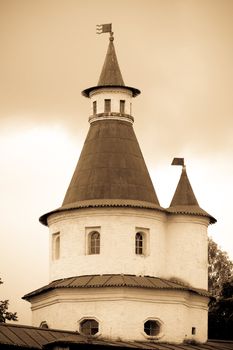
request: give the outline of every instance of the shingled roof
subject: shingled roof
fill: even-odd
[[[63,330],[46,329],[37,327],[33,327],[25,325],[9,324],[2,323],[0,326],[0,348],[7,350],[20,349],[18,350],[35,349],[39,350],[46,349],[53,349],[58,348],[55,346],[65,346],[69,349],[78,349],[82,350],[87,349],[94,349],[98,350],[105,349],[135,349],[174,350],[193,350],[191,349],[200,350],[233,350],[233,341],[210,340],[206,343],[202,344],[196,343],[191,343],[173,344],[147,341],[141,342],[132,342],[112,341],[106,339],[85,337],[75,332]]]
[[[170,206],[167,210],[168,213],[178,214],[197,215],[207,217],[210,219],[210,223],[215,223],[216,221],[217,220],[200,207],[196,198],[188,177],[187,173],[186,168],[187,167],[183,166],[181,175],[176,189],[172,200]]]
[[[99,80],[97,85],[100,86],[107,86],[111,85],[116,86],[125,86],[123,79],[118,62],[113,41],[113,37],[110,37],[109,45],[108,48],[104,63]]]
[[[105,274],[101,275],[91,275],[79,276],[61,279],[54,281],[47,285],[32,292],[25,295],[22,299],[28,300],[32,297],[51,290],[59,288],[97,288],[120,287],[137,288],[160,289],[190,291],[190,292],[205,296],[210,296],[209,292],[205,290],[195,288],[176,282],[157,277],[143,276],[111,274]]]
[[[108,48],[104,63],[99,79],[97,86],[91,87],[86,89],[82,91],[82,93],[85,97],[89,97],[91,92],[94,90],[97,90],[104,87],[120,87],[125,88],[131,91],[133,96],[133,97],[138,95],[139,93],[140,95],[140,90],[137,89],[133,87],[125,86],[116,55],[115,48],[113,42],[114,38],[112,36],[108,39],[110,39]]]
[[[152,207],[155,209],[163,210],[160,205],[135,134],[131,123],[117,120],[100,120],[91,124],[81,155],[67,191],[61,208],[54,211],[55,212],[69,209],[82,207],[82,203],[88,203],[88,206],[111,206],[112,201],[114,201],[114,206],[128,206],[141,207],[143,202],[143,207]],[[47,217],[51,212],[42,216],[40,220],[42,223],[47,224]]]

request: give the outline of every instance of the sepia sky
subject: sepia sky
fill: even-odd
[[[48,229],[38,222],[39,216],[61,205],[88,130],[89,100],[81,96],[80,91],[96,84],[104,61],[108,43],[108,34],[95,35],[95,25],[103,23],[113,23],[114,41],[119,63],[125,83],[141,90],[142,94],[133,101],[134,128],[161,204],[165,207],[169,206],[182,169],[170,166],[173,157],[185,157],[189,177],[200,206],[218,220],[217,224],[209,226],[209,233],[220,246],[233,258],[232,206],[233,192],[233,31],[233,0],[10,0],[0,0],[0,208],[0,276],[5,283],[0,288],[0,299],[10,299],[10,310],[18,312],[20,324],[30,324],[30,304],[19,299],[25,294],[48,283]]]

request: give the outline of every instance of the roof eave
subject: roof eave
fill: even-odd
[[[165,212],[166,210],[164,208],[157,204],[143,201],[135,200],[109,199],[111,200],[92,200],[80,201],[66,205],[46,213],[39,218],[40,223],[41,223],[46,226],[48,226],[47,220],[50,215],[67,211],[71,211],[79,209],[94,208],[100,208],[107,207],[111,208],[122,207],[134,208],[145,209],[157,210],[158,211]]]
[[[141,91],[140,90],[136,88],[123,85],[97,85],[99,86],[94,86],[86,89],[82,91],[82,95],[85,97],[89,98],[92,91],[101,89],[106,88],[117,88],[129,90],[132,92],[132,96],[135,97],[141,93]]]
[[[171,215],[173,214],[176,215],[189,215],[205,217],[209,219],[210,224],[213,224],[217,222],[217,220],[212,216],[200,207],[198,206],[191,206],[185,205],[187,206],[182,206],[176,205],[178,206],[170,206],[170,207],[166,209],[166,212]]]

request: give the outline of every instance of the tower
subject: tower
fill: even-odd
[[[42,216],[39,220],[50,229],[50,284],[23,296],[32,304],[33,326],[46,325],[52,328],[76,330],[85,335],[116,340],[182,342],[186,339],[193,339],[203,342],[207,340],[207,313],[209,297],[207,289],[207,226],[216,220],[199,207],[192,189],[184,165],[178,186],[169,209],[164,209],[160,205],[133,129],[132,99],[141,93],[138,89],[124,85],[115,50],[113,34],[110,29],[109,46],[98,84],[81,92],[91,101],[90,127],[80,157],[61,207]]]

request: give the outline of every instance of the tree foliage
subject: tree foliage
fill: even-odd
[[[233,326],[233,277],[231,280],[223,284],[223,287],[218,300],[214,303],[212,305],[209,312],[209,338],[222,339],[229,340],[233,340],[233,332],[232,334]]]
[[[209,291],[217,301],[220,296],[223,286],[223,284],[229,281],[233,275],[233,263],[229,258],[226,252],[223,252],[213,240],[209,237],[208,252],[208,257],[209,261],[208,268],[208,285]]]
[[[208,337],[214,339],[220,339],[233,340],[233,335],[232,331],[233,327],[233,264],[226,253],[222,251],[212,239],[209,239],[208,258],[209,256],[208,277],[209,290],[215,299],[211,301],[209,309],[209,332]]]
[[[4,301],[0,301],[0,323],[4,323],[8,320],[17,321],[18,319],[16,311],[15,313],[13,313],[8,311],[9,304],[9,300],[2,300]],[[0,286],[3,283],[0,277]]]

